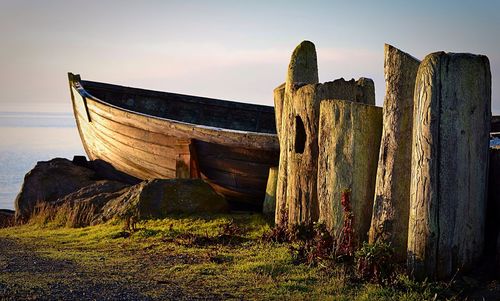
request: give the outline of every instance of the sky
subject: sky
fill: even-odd
[[[157,90],[269,105],[273,105],[272,90],[284,81],[287,66],[294,47],[303,40],[310,40],[316,44],[321,83],[343,77],[347,79],[366,77],[375,80],[377,105],[382,106],[385,86],[383,75],[384,43],[388,43],[420,59],[434,51],[468,52],[487,55],[490,60],[492,76],[492,112],[500,115],[500,1],[325,1],[70,1],[46,1],[0,0],[0,111],[69,112],[71,108],[66,72],[78,73],[85,79]]]

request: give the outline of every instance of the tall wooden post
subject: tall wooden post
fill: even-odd
[[[294,124],[293,103],[292,94],[296,85],[305,84],[314,84],[319,82],[318,75],[317,58],[314,44],[308,41],[302,41],[295,49],[291,57],[287,72],[285,84],[275,89],[274,94],[276,113],[276,121],[280,146],[280,158],[278,174],[276,201],[276,213],[275,218],[276,224],[289,221],[284,219],[288,216],[289,205],[287,192],[288,188],[288,176],[290,168],[288,162],[289,155],[291,144],[290,146],[289,132]]]
[[[357,247],[366,239],[371,220],[376,171],[382,126],[382,111],[380,107],[342,100],[323,100],[320,111],[318,186],[318,191],[320,214],[320,221],[324,222],[337,239],[345,239],[346,232],[342,234],[346,210],[351,219],[352,237],[347,238],[352,242],[352,247]],[[343,193],[348,193],[349,197],[345,199],[349,204],[342,203]]]
[[[410,190],[411,156],[411,140],[413,121],[413,96],[417,72],[420,61],[408,54],[390,45],[386,44],[384,48],[384,69],[386,85],[386,91],[383,109],[383,128],[379,156],[373,209],[373,213],[369,235],[369,243],[378,241],[390,243],[394,250],[398,261],[406,260]]]
[[[410,274],[419,280],[426,277],[440,279],[450,277],[458,269],[468,269],[480,258],[483,250],[488,163],[489,134],[491,113],[491,77],[488,57],[469,54],[456,54],[439,52],[428,55],[419,67],[415,86],[411,184],[408,241],[408,266]]]

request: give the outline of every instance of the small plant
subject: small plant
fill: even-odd
[[[294,262],[299,263],[306,263],[310,265],[316,265],[321,261],[329,259],[333,251],[334,242],[333,238],[323,223],[314,223],[312,224],[300,224],[292,226],[291,234],[292,240],[297,246],[291,245],[290,249]]]
[[[382,242],[377,242],[373,244],[369,244],[365,242],[362,247],[355,254],[357,266],[357,272],[360,278],[364,280],[380,283],[390,280],[394,273],[396,266],[393,260],[394,252],[390,244]]]
[[[290,232],[288,226],[288,212],[286,209],[282,209],[281,214],[281,219],[279,223],[269,232],[264,234],[262,238],[263,241],[268,242],[273,242],[280,243],[289,242],[291,241]]]
[[[345,190],[342,194],[341,200],[341,204],[343,211],[343,226],[341,230],[339,235],[337,235],[335,252],[336,257],[342,256],[346,256],[350,258],[354,255],[355,244],[354,239],[353,221],[354,217],[352,212],[352,208],[350,200],[350,190]]]

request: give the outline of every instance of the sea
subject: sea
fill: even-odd
[[[0,112],[0,209],[14,209],[14,202],[23,182],[25,174],[35,166],[38,161],[46,161],[58,157],[72,159],[74,155],[85,155],[72,113],[67,112]]]

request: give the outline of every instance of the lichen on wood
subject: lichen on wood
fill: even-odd
[[[382,109],[374,106],[343,100],[324,100],[321,104],[319,126],[319,154],[318,177],[319,221],[325,223],[336,237],[342,235],[345,222],[344,206],[341,202],[344,198],[343,194],[346,190],[350,191],[349,198],[352,215],[352,246],[358,247],[366,240],[372,213],[374,189],[378,155],[382,128]]]
[[[488,153],[491,110],[491,76],[488,58],[480,55],[437,52],[429,55],[423,60],[418,69],[414,95],[414,113],[408,242],[408,262],[409,273],[417,279],[430,278],[449,278],[459,269],[463,271],[473,266],[481,256],[483,251],[488,162]]]

